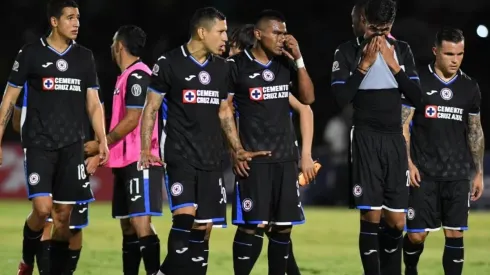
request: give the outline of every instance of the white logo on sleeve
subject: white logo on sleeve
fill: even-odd
[[[138,75],[137,73],[134,73],[130,75],[133,76],[138,79],[142,79],[142,76]]]
[[[333,64],[332,68],[332,72],[335,72],[340,70],[339,66],[339,62],[337,61],[336,60]]]
[[[12,70],[18,72],[19,66],[19,62],[17,61],[15,61],[13,65]]]
[[[158,61],[162,59],[166,59],[166,57],[165,56],[161,56],[156,60]]]
[[[132,84],[131,91],[132,95],[136,97],[140,96],[142,93],[142,87],[138,84],[134,84],[133,86]]]
[[[62,72],[66,71],[68,68],[68,63],[63,59],[59,59],[58,61],[57,59],[56,65],[57,69]]]

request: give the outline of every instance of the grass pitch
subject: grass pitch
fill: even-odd
[[[293,231],[293,241],[295,255],[303,275],[362,275],[362,269],[358,251],[358,232],[359,224],[357,211],[344,209],[318,208],[305,208],[307,224],[295,227]],[[81,257],[76,274],[91,275],[118,275],[122,273],[121,254],[121,245],[122,239],[118,222],[110,217],[111,207],[108,203],[94,202],[90,209],[90,226],[84,230],[84,244]],[[30,210],[30,202],[2,200],[0,204],[0,244],[0,275],[16,274],[18,262],[21,256],[22,228],[25,218]],[[490,274],[490,212],[472,212],[470,216],[470,229],[465,236],[465,261],[463,275]],[[208,275],[232,275],[232,243],[235,230],[234,226],[230,225],[225,229],[216,229],[212,232]],[[432,233],[428,239],[420,262],[419,275],[442,275],[442,255],[444,240],[443,231]],[[162,243],[162,261],[166,251],[166,241],[170,224],[170,213],[166,210],[164,217],[153,219]],[[267,241],[265,241],[261,256],[252,274],[259,275],[267,274]],[[142,267],[140,274],[145,274]]]

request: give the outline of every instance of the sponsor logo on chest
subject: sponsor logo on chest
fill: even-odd
[[[81,80],[79,79],[71,78],[49,77],[45,77],[47,78],[42,78],[42,90],[45,91],[72,91],[81,92]]]
[[[184,89],[182,92],[182,102],[185,104],[208,104],[219,105],[220,103],[220,96],[219,91],[209,90],[200,90]]]
[[[250,100],[255,101],[271,100],[284,98],[288,98],[289,96],[289,85],[274,85],[276,86],[271,86],[259,87],[249,88],[249,96]]]
[[[446,106],[430,105],[426,105],[425,108],[425,116],[426,118],[435,119],[443,119],[450,120],[463,121],[463,119],[464,109],[455,107]]]

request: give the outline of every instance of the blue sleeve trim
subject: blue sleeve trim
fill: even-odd
[[[475,116],[480,115],[480,112],[476,113],[469,113],[469,115],[471,115]]]
[[[13,87],[16,88],[23,88],[23,85],[17,85],[13,83],[9,82],[7,82],[8,85]]]
[[[98,90],[101,88],[99,86],[96,86],[92,87],[87,88],[89,89]]]
[[[126,108],[135,109],[143,109],[144,107],[145,106],[133,105],[126,105]]]
[[[409,78],[409,79],[414,80],[420,80],[420,78],[416,76],[412,76],[410,77]]]
[[[148,87],[147,89],[152,92],[153,92],[160,94],[164,94],[163,95],[166,93],[162,92],[161,92],[151,87]]]
[[[343,81],[335,81],[333,82],[332,82],[331,86],[338,84],[344,84],[347,82]]]
[[[407,107],[405,108],[416,109],[415,107],[405,104],[402,104],[402,106]]]

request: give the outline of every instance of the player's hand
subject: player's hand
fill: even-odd
[[[300,168],[304,178],[304,184],[307,184],[314,180],[316,176],[315,165],[313,160],[310,155],[302,155],[300,163]]]
[[[158,164],[165,165],[163,160],[158,157],[151,154],[150,152],[146,151],[142,151],[140,155],[140,159],[137,166],[139,170],[140,169],[148,169],[151,165]]]
[[[282,49],[283,54],[290,59],[294,61],[301,58],[302,57],[297,40],[291,35],[289,35],[289,34],[285,36],[284,47],[286,47]]]
[[[105,165],[107,162],[109,158],[109,150],[106,142],[101,142],[99,145],[99,147],[98,152],[99,150],[100,165]]]
[[[366,70],[366,71],[373,65],[377,58],[380,50],[379,47],[379,36],[376,36],[364,47],[363,52],[363,56],[361,61],[360,64],[361,69]]]
[[[93,157],[89,157],[85,160],[85,164],[86,168],[88,174],[93,175],[95,172],[100,163],[100,157],[96,156],[91,156]]]
[[[384,36],[380,36],[377,43],[380,45],[378,46],[383,57],[383,58],[390,69],[393,73],[393,74],[397,74],[400,70],[401,68],[396,59],[395,58],[395,47],[394,45],[388,46],[386,38]]]
[[[85,155],[92,156],[94,156],[98,154],[99,152],[99,144],[97,141],[93,140],[94,141],[89,141],[84,144],[84,149]]]
[[[484,189],[483,175],[481,173],[477,173],[474,178],[473,180],[471,196],[471,201],[476,201],[482,196]]]
[[[235,156],[236,160],[241,161],[250,161],[254,158],[260,156],[271,156],[271,151],[266,151],[250,152],[243,150],[245,149],[241,149],[237,151]]]
[[[420,187],[421,178],[420,173],[418,169],[414,164],[410,162],[409,165],[410,184],[413,187]]]

